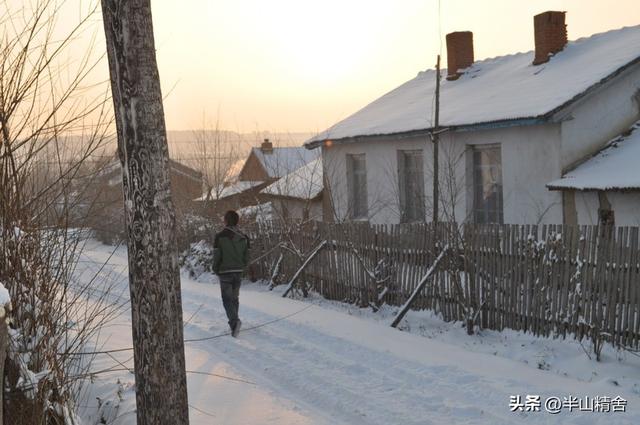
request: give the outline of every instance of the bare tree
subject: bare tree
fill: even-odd
[[[176,249],[175,214],[171,195],[168,162],[168,148],[160,84],[155,53],[150,0],[101,0],[118,137],[118,150],[122,164],[125,207],[125,219],[128,237],[129,275],[131,297],[137,413],[138,423],[142,425],[163,423],[184,424],[189,423],[183,335],[183,323],[179,272]]]
[[[42,0],[26,4],[21,2],[0,2],[0,145],[0,279],[9,291],[12,301],[10,344],[2,391],[6,394],[5,414],[13,424],[74,423],[81,377],[91,364],[90,358],[76,355],[99,331],[103,323],[117,313],[117,307],[105,301],[110,292],[96,276],[85,276],[87,280],[79,281],[74,272],[87,235],[68,229],[74,217],[81,221],[78,205],[78,181],[86,174],[88,162],[101,151],[111,123],[106,86],[103,91],[93,80],[93,71],[102,58],[93,54],[93,38],[90,33],[90,23],[98,6],[90,7],[76,23],[69,23],[66,30],[56,25],[61,2]],[[86,53],[70,64],[66,57],[67,52],[82,49]],[[85,90],[92,85],[96,91]]]
[[[203,116],[202,128],[194,131],[196,167],[202,173],[205,189],[206,196],[204,200],[209,201],[220,198],[225,184],[225,179],[230,168],[239,158],[239,153],[237,147],[237,143],[233,143],[229,138],[229,134],[220,128],[219,112],[214,124],[207,124]]]

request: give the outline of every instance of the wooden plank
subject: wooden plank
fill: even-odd
[[[629,346],[628,317],[628,313],[630,309],[630,292],[632,269],[631,270],[632,252],[632,248],[634,236],[633,228],[628,228],[626,240],[628,244],[625,247],[624,263],[623,264],[625,273],[624,274],[619,300],[619,319],[617,325],[617,331],[619,335],[618,343],[623,346]]]
[[[577,232],[574,226],[563,225],[563,240],[565,247],[561,261],[562,272],[560,280],[560,300],[559,305],[560,319],[559,323],[560,329],[560,333],[564,339],[566,336],[570,321],[570,312],[569,293],[575,293],[575,281],[571,279],[575,276],[577,265],[575,261],[577,250],[574,236]]]
[[[621,298],[624,292],[624,284],[627,272],[625,264],[628,263],[627,255],[628,251],[627,247],[629,242],[629,227],[619,228],[620,240],[618,240],[618,255],[616,261],[616,273],[615,284],[612,290],[612,307],[610,329],[613,343],[620,348],[622,330],[621,329],[620,323],[623,312]]]
[[[500,271],[504,268],[505,263],[507,259],[501,254],[500,243],[508,244],[511,233],[509,226],[504,226],[502,237],[505,239],[502,241],[498,225],[490,225],[491,244],[489,250],[487,269],[489,274],[491,290],[498,290],[502,296],[502,300],[498,306],[502,320],[501,330],[505,328],[512,328],[512,298],[511,287]]]
[[[600,317],[601,332],[607,332],[608,328],[610,305],[610,295],[611,281],[613,277],[613,272],[612,265],[614,260],[615,244],[615,231],[610,231],[605,243],[605,249],[602,260],[603,266],[603,273],[600,285],[601,290],[600,294],[602,298],[601,306],[602,310]]]
[[[588,323],[588,316],[590,307],[591,289],[591,285],[593,273],[592,261],[593,253],[592,240],[593,226],[582,226],[582,237],[584,238],[583,251],[583,258],[582,258],[584,265],[582,271],[582,279],[581,284],[582,293],[580,298],[579,315],[577,318],[577,326],[578,330],[577,339],[582,340],[586,330],[585,323]]]
[[[626,345],[635,349],[638,349],[638,329],[636,325],[640,320],[640,307],[638,304],[638,286],[640,283],[640,276],[637,265],[638,261],[639,237],[639,228],[635,227],[631,229],[630,241],[629,276],[628,299],[627,318],[625,326],[628,335]]]
[[[514,287],[515,297],[514,313],[515,319],[515,329],[519,331],[524,331],[524,316],[523,312],[524,298],[523,263],[516,253],[517,246],[520,246],[525,236],[525,226],[520,226],[512,225],[512,231],[513,237],[509,246],[507,254],[509,257],[510,268],[514,277],[511,280]]]
[[[588,298],[585,301],[585,327],[593,323],[595,319],[597,291],[597,260],[598,254],[599,232],[597,226],[591,226],[589,229],[589,266],[587,286],[587,294]],[[587,332],[588,328],[585,329]]]
[[[477,238],[477,227],[468,225],[465,230],[465,235],[467,243],[465,255],[467,257],[466,262],[466,269],[471,272],[467,274],[468,278],[464,290],[464,303],[468,305],[473,293],[473,288],[478,282],[478,273],[479,251],[476,244]],[[495,320],[492,325],[492,329],[495,329]]]
[[[420,269],[422,266],[421,259],[419,255],[419,251],[423,245],[425,236],[425,226],[424,222],[419,224],[413,224],[412,227],[411,234],[415,236],[410,241],[409,247],[411,251],[409,255],[410,260],[409,265],[410,272],[409,277],[409,287],[412,289],[417,286],[420,277]],[[418,296],[416,300],[414,309],[428,309],[427,299],[423,290]]]
[[[511,321],[511,328],[515,330],[521,330],[520,319],[520,307],[521,299],[520,295],[521,291],[520,282],[520,263],[513,255],[512,249],[517,243],[522,226],[510,225],[509,228],[509,236],[506,240],[507,245],[503,253],[503,257],[505,257],[506,271],[503,273],[509,273],[509,275],[506,279],[512,299],[510,311]]]
[[[581,312],[581,301],[584,288],[584,281],[585,277],[584,270],[584,253],[586,245],[584,235],[584,231],[582,227],[576,227],[574,234],[573,244],[575,248],[575,270],[576,276],[572,287],[572,291],[569,303],[569,309],[570,313],[568,331],[575,336],[579,335],[578,326],[578,317]]]
[[[540,259],[541,263],[538,287],[538,302],[536,312],[536,316],[538,328],[537,335],[541,335],[548,336],[548,324],[546,318],[547,300],[547,296],[549,292],[549,280],[547,277],[549,273],[549,264],[548,260],[549,248],[549,241],[550,225],[543,225],[542,243],[544,243],[543,254]]]

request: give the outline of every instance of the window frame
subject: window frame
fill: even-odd
[[[424,158],[424,149],[404,149],[402,150],[397,150],[398,178],[398,183],[400,210],[400,219],[402,223],[420,222],[424,222],[426,217]],[[410,171],[407,165],[408,159],[419,157],[418,164],[414,164],[414,170]],[[412,188],[409,187],[411,174],[414,175]]]
[[[504,189],[502,167],[502,152],[500,144],[488,144],[484,145],[471,145],[471,186],[472,205],[471,214],[474,223],[483,224],[500,224],[504,223]],[[495,208],[492,209],[488,207],[490,201],[484,201],[481,209],[479,205],[480,191],[484,192],[487,184],[491,184],[499,190],[491,189],[497,196],[495,202]],[[480,164],[480,160],[478,155],[487,154],[490,150],[497,154],[498,161],[497,165],[490,162],[491,158],[487,164]],[[497,168],[498,172],[494,182],[490,182],[478,181],[487,175],[484,169],[489,169],[489,174],[492,174],[491,168]],[[486,196],[482,196],[486,200]]]
[[[346,155],[347,181],[348,215],[351,220],[359,220],[368,219],[368,204],[367,181],[366,153],[352,153]],[[362,169],[356,170],[356,163],[362,163]],[[358,185],[358,190],[355,189]],[[357,178],[361,180],[356,181]]]

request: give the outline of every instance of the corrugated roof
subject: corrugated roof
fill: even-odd
[[[605,148],[594,156],[560,178],[547,184],[548,188],[554,190],[640,190],[640,171],[638,167],[640,163],[640,121],[633,125],[629,132],[610,141]]]
[[[534,52],[520,53],[475,62],[457,81],[441,80],[441,94],[440,125],[447,127],[466,126],[478,124],[543,117],[574,100],[630,64],[640,62],[640,26],[634,26],[595,35],[568,43],[564,50],[552,57],[549,63],[533,66]],[[361,136],[385,135],[432,129],[435,85],[435,70],[428,70],[376,100],[357,112],[307,141],[305,145],[312,147],[325,140],[336,140]]]

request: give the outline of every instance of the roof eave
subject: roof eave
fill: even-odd
[[[619,192],[623,193],[634,192],[640,192],[640,187],[609,187],[605,188],[599,187],[574,187],[551,185],[546,185],[547,189],[551,191],[569,191],[592,192]]]
[[[289,200],[306,201],[311,202],[315,201],[320,200],[322,196],[323,190],[320,190],[319,193],[312,197],[300,197],[282,194],[260,192],[261,195],[265,195],[265,196],[284,199]]]
[[[442,126],[442,129],[457,132],[483,130],[503,128],[519,126],[525,126],[543,124],[549,122],[550,116],[544,115],[533,117],[517,118],[493,121],[477,123],[448,126]],[[430,136],[433,131],[433,127],[424,129],[414,130],[403,132],[374,134],[353,136],[335,139],[331,138],[320,139],[305,143],[304,146],[308,149],[314,149],[324,144],[330,140],[332,144],[340,144],[353,143],[378,139],[393,137],[400,139],[424,136]]]

